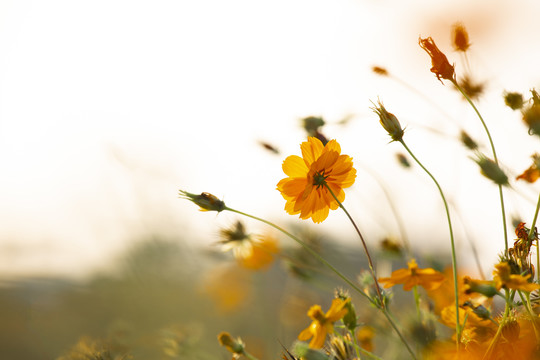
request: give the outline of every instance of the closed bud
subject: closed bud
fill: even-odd
[[[456,23],[453,27],[452,32],[452,42],[455,50],[463,52],[467,51],[471,44],[469,42],[469,36],[467,31],[464,26],[460,23]]]
[[[383,104],[379,100],[377,105],[371,108],[379,117],[380,123],[383,127],[388,133],[391,137],[393,141],[401,141],[404,135],[404,131],[401,126],[396,116],[386,110]]]
[[[219,212],[224,211],[226,207],[224,202],[220,200],[215,196],[209,193],[204,192],[199,195],[190,193],[182,190],[179,190],[180,197],[191,201],[200,207],[200,211],[215,211]]]
[[[476,280],[469,277],[465,276],[463,280],[464,284],[464,291],[466,294],[477,293],[485,296],[491,298],[497,294],[497,290],[493,281]]]
[[[445,54],[440,51],[431,37],[423,39],[419,37],[419,46],[427,52],[430,57],[432,62],[432,66],[430,71],[435,74],[437,78],[442,82],[441,78],[442,79],[451,80],[449,81],[455,82],[455,72],[454,65],[450,64]]]
[[[505,104],[513,110],[518,110],[523,108],[524,102],[523,96],[521,93],[515,92],[505,92],[503,96],[504,96],[504,98]]]
[[[460,133],[460,139],[463,145],[469,149],[472,150],[476,150],[478,149],[478,145],[463,129]]]
[[[218,340],[221,346],[223,346],[230,352],[237,355],[240,355],[244,353],[244,344],[240,338],[236,339],[235,339],[227,332],[221,332],[218,336]]]
[[[492,160],[480,154],[475,161],[480,167],[482,174],[493,181],[499,185],[509,185],[508,178],[504,172],[499,166],[499,165]]]

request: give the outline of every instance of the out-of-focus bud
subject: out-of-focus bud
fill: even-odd
[[[485,86],[485,84],[474,80],[470,77],[470,76],[466,75],[459,81],[459,84],[463,91],[472,99],[477,99],[483,94]]]
[[[459,23],[454,23],[452,30],[452,43],[456,51],[466,52],[470,46],[468,33],[463,24]]]
[[[474,305],[471,301],[467,301],[462,305],[465,307],[469,307],[473,312],[476,315],[482,319],[487,320],[485,319],[490,319],[491,315],[491,312],[486,308],[482,305]]]
[[[540,105],[534,104],[534,103],[522,112],[522,118],[525,123],[529,126],[529,132],[536,135],[540,136]]]
[[[374,73],[381,76],[388,76],[389,74],[386,68],[385,68],[378,66],[372,66],[372,68],[371,68]]]
[[[242,355],[244,352],[244,344],[240,338],[235,339],[227,332],[222,332],[218,334],[218,340],[221,346],[223,346],[230,352],[234,354],[232,355]]]
[[[391,137],[393,141],[401,141],[404,135],[404,131],[401,126],[396,116],[386,110],[383,104],[378,100],[378,104],[371,108],[379,117],[380,123],[383,127],[388,133]]]
[[[199,195],[194,194],[181,190],[179,190],[180,197],[191,201],[200,207],[200,211],[215,211],[219,212],[223,211],[226,207],[225,203],[217,198],[217,197],[209,193],[204,192]]]
[[[463,277],[464,287],[464,292],[467,294],[478,293],[491,298],[497,294],[497,290],[493,281],[475,280],[467,276]]]
[[[277,155],[278,154],[280,153],[278,149],[274,146],[273,145],[263,141],[259,141],[259,143],[262,147],[271,152]]]
[[[440,51],[436,45],[431,37],[423,39],[420,36],[419,40],[419,44],[421,48],[425,50],[431,58],[432,64],[430,71],[434,73],[438,79],[442,82],[441,78],[455,82],[455,72],[454,65],[450,64],[445,54]]]
[[[399,164],[405,168],[410,168],[411,166],[411,164],[407,158],[403,153],[397,153],[396,155],[397,161],[398,159]]]
[[[478,149],[478,145],[463,129],[460,133],[460,140],[464,146],[473,151]]]
[[[293,346],[293,353],[299,358],[306,360],[327,360],[330,358],[323,351],[316,349],[311,349],[307,343],[299,342],[295,342]]]
[[[337,289],[336,292],[335,297],[340,299],[346,301],[345,307],[348,311],[347,312],[342,319],[343,322],[347,328],[352,332],[354,332],[357,326],[357,321],[356,314],[354,306],[350,300],[350,296],[345,290],[341,289]]]
[[[490,179],[499,185],[509,185],[508,178],[504,172],[493,160],[489,159],[483,155],[479,155],[475,161],[480,167],[482,174],[486,177]]]
[[[503,97],[504,95],[504,98],[505,104],[513,110],[518,110],[523,108],[524,102],[523,96],[521,93],[515,92],[504,92]]]

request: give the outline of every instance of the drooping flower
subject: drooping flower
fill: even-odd
[[[530,292],[535,290],[540,289],[540,285],[532,283],[527,280],[531,277],[531,274],[526,275],[526,276],[518,274],[512,274],[510,266],[507,262],[502,262],[495,265],[495,269],[493,273],[494,277],[495,284],[498,289],[504,288],[517,290],[521,290],[526,292]]]
[[[431,37],[423,39],[419,37],[419,44],[428,54],[431,58],[432,64],[432,68],[429,70],[434,73],[438,79],[442,82],[441,78],[455,82],[455,72],[454,65],[450,64],[445,54],[440,51]]]
[[[427,290],[431,290],[435,289],[441,285],[445,278],[443,274],[431,268],[419,269],[415,259],[413,259],[408,262],[408,269],[399,269],[392,272],[391,276],[386,278],[379,278],[379,282],[386,283],[385,288],[400,284],[403,284],[403,288],[405,291],[409,291],[415,286],[419,285],[423,287]]]
[[[307,314],[313,320],[311,324],[299,334],[298,339],[304,341],[311,339],[309,346],[311,348],[322,348],[324,344],[327,335],[334,332],[333,323],[344,317],[348,310],[347,310],[346,305],[349,300],[344,300],[336,297],[332,302],[330,309],[325,314],[319,305],[313,305],[309,310]]]
[[[332,196],[332,192],[339,201],[343,202],[345,195],[344,189],[353,185],[356,177],[356,171],[353,167],[352,158],[347,155],[341,155],[341,148],[336,140],[331,140],[325,145],[315,137],[309,137],[307,141],[301,144],[302,157],[292,155],[286,158],[282,166],[283,170],[288,177],[278,182],[277,187],[286,201],[285,209],[290,215],[300,214],[300,218],[305,219],[311,218],[316,224],[326,220],[330,209],[334,210],[338,208],[340,203]]]

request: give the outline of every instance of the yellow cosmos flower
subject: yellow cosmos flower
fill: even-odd
[[[293,155],[286,158],[282,166],[283,170],[288,177],[278,182],[277,187],[286,201],[285,209],[290,215],[300,214],[300,218],[305,219],[311,218],[316,224],[325,220],[329,213],[329,209],[335,210],[340,206],[328,189],[329,187],[339,201],[343,202],[345,195],[343,189],[352,186],[356,177],[356,171],[353,167],[352,158],[347,155],[341,155],[341,149],[336,140],[331,140],[325,145],[315,137],[309,137],[307,141],[301,144],[302,157]]]
[[[326,314],[323,313],[321,307],[318,305],[313,305],[309,310],[307,314],[313,320],[309,327],[305,329],[299,334],[298,339],[302,341],[305,341],[312,338],[309,344],[309,348],[322,348],[325,342],[326,335],[333,332],[333,323],[336,321],[341,319],[348,311],[346,307],[348,300],[336,298],[334,299],[330,308]]]
[[[494,266],[497,269],[493,272],[495,284],[497,289],[499,289],[503,287],[508,289],[521,290],[526,292],[530,292],[540,288],[540,285],[533,283],[529,282],[530,274],[525,276],[516,274],[511,274],[510,265],[506,262],[502,262]]]
[[[433,290],[440,286],[444,281],[445,278],[443,274],[431,268],[419,269],[415,259],[413,259],[408,262],[408,269],[399,269],[393,272],[389,278],[379,278],[379,282],[386,283],[385,288],[387,288],[399,284],[403,284],[403,288],[405,291],[409,291],[415,286],[419,285],[423,287],[427,290]]]

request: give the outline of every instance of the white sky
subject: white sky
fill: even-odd
[[[540,9],[537,1],[374,1],[363,0],[183,1],[55,1],[3,0],[0,4],[0,270],[0,275],[48,273],[78,274],[104,264],[142,234],[171,233],[210,244],[219,225],[228,224],[235,216],[202,214],[189,204],[176,198],[179,187],[194,192],[208,191],[226,199],[227,205],[281,222],[296,220],[282,212],[283,201],[274,186],[283,176],[280,163],[287,154],[297,154],[304,135],[297,120],[308,115],[321,115],[331,124],[352,113],[355,117],[347,128],[329,124],[326,135],[337,138],[344,152],[376,172],[390,185],[412,229],[426,229],[417,246],[429,245],[430,232],[444,238],[447,231],[444,214],[432,184],[418,171],[406,174],[395,165],[394,154],[400,147],[389,142],[368,106],[379,96],[409,130],[405,140],[437,174],[453,198],[464,202],[462,209],[488,265],[502,246],[496,189],[477,175],[477,169],[460,147],[425,130],[425,125],[455,134],[459,123],[484,144],[488,144],[474,114],[448,86],[443,87],[429,71],[430,59],[417,45],[418,35],[433,37],[453,63],[463,64],[450,45],[451,24],[461,20],[469,30],[473,47],[469,56],[473,74],[488,81],[489,90],[480,107],[491,126],[501,160],[515,172],[526,169],[539,140],[526,137],[518,116],[502,106],[500,95],[504,89],[526,92],[540,83],[537,19]],[[346,203],[373,240],[396,230],[376,184],[359,169],[359,178]],[[369,71],[372,64],[381,65],[428,96],[435,105],[391,81],[377,77]],[[530,223],[534,205],[513,194],[508,208],[524,209]],[[335,232],[347,225],[343,215],[335,213],[320,229]],[[257,140],[265,140],[282,149],[282,156],[273,157],[258,146]],[[519,188],[535,200],[538,186]],[[456,124],[441,115],[436,106],[443,107]]]

